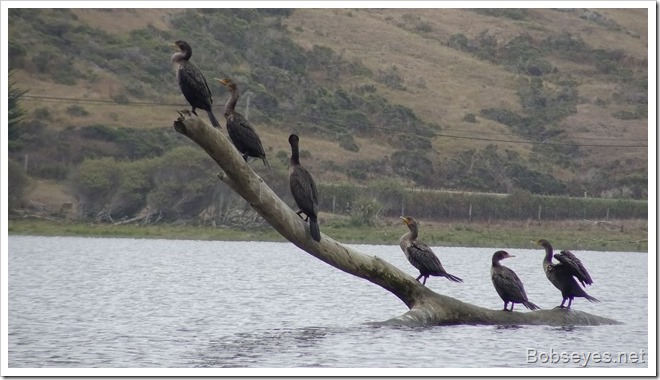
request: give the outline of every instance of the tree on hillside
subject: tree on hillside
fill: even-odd
[[[223,169],[217,176],[239,194],[274,228],[284,237],[298,247],[317,258],[338,269],[376,284],[398,297],[410,310],[403,315],[384,322],[388,324],[430,325],[465,324],[487,324],[586,325],[619,324],[614,320],[574,310],[559,309],[543,310],[522,313],[488,309],[466,303],[456,299],[434,292],[417,281],[411,276],[377,256],[368,256],[342,244],[323,234],[319,243],[311,239],[307,224],[284,202],[279,198],[259,176],[255,174],[224,134],[186,110],[179,112],[181,116],[173,123],[176,131],[186,136],[199,145]]]
[[[21,207],[24,199],[25,191],[31,181],[25,171],[24,166],[14,160],[10,159],[8,162],[7,192],[8,190],[8,209],[11,211]]]

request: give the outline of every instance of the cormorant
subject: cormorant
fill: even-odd
[[[290,189],[294,199],[299,208],[297,212],[299,216],[303,212],[306,216],[305,221],[309,221],[311,235],[314,240],[319,242],[321,238],[317,217],[318,217],[318,195],[315,181],[309,172],[304,167],[300,165],[299,156],[299,137],[293,133],[288,140],[291,146],[291,154],[289,171]]]
[[[587,294],[580,286],[575,279],[579,280],[582,286],[591,285],[593,281],[586,269],[582,264],[580,260],[569,251],[563,251],[553,256],[560,262],[556,264],[552,264],[553,253],[553,249],[550,243],[544,239],[540,239],[535,243],[544,247],[546,252],[543,262],[543,267],[547,277],[553,285],[561,291],[563,300],[559,308],[564,308],[564,304],[567,299],[569,300],[568,306],[565,308],[570,309],[574,297],[583,297],[592,302],[601,302],[597,299]]]
[[[222,79],[215,78],[215,80],[227,87],[231,95],[225,106],[224,115],[227,123],[226,125],[229,137],[237,149],[243,156],[246,162],[249,157],[261,158],[265,166],[269,169],[269,165],[260,138],[248,120],[241,114],[235,111],[235,107],[239,98],[240,94],[238,87],[231,79]]]
[[[418,228],[417,221],[411,217],[400,217],[409,228],[409,232],[403,235],[400,239],[400,246],[406,257],[411,264],[420,271],[420,275],[415,279],[418,281],[423,278],[422,284],[424,285],[429,276],[443,276],[454,282],[464,282],[461,278],[450,274],[446,272],[438,258],[428,245],[416,239],[418,236]]]
[[[540,309],[535,303],[529,302],[522,282],[513,270],[500,264],[500,260],[516,256],[510,255],[507,251],[499,250],[493,254],[492,258],[491,277],[495,289],[504,302],[504,311],[513,311],[514,303],[521,303],[527,308],[531,310]],[[511,301],[511,310],[507,309],[507,304]]]
[[[176,75],[179,86],[185,98],[192,107],[192,112],[197,116],[196,109],[198,108],[206,111],[210,120],[212,125],[217,128],[221,128],[220,124],[212,112],[212,94],[202,73],[196,65],[189,61],[192,55],[192,48],[187,42],[179,40],[173,44],[181,51],[174,54],[171,59],[172,63],[176,65]]]

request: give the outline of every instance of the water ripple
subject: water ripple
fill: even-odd
[[[578,252],[596,282],[588,291],[603,302],[595,305],[576,298],[573,308],[623,321],[625,325],[589,327],[491,326],[398,327],[370,325],[402,314],[407,310],[397,298],[369,282],[344,274],[287,243],[192,241],[9,236],[8,343],[9,367],[206,367],[229,368],[254,367],[383,367],[387,368],[580,367],[581,363],[530,362],[529,353],[648,352],[648,330],[647,255],[643,253]],[[489,279],[489,267],[493,249],[455,248],[437,248],[445,267],[466,281],[457,285],[441,278],[430,277],[426,285],[438,292],[495,310],[503,306]],[[532,301],[547,309],[559,305],[560,293],[546,280],[541,268],[542,251],[509,249],[517,257],[506,264],[519,274]],[[378,256],[413,275],[417,275],[397,246],[355,245],[359,251]],[[590,363],[594,366],[649,366],[641,363]]]

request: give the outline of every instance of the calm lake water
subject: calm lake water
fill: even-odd
[[[569,355],[602,355],[600,362],[588,361],[587,367],[648,367],[648,266],[646,253],[575,251],[589,270],[596,284],[586,290],[603,302],[594,304],[578,297],[572,308],[624,321],[625,325],[586,327],[513,326],[452,326],[413,328],[370,326],[365,322],[383,321],[407,312],[407,307],[394,296],[377,286],[334,269],[288,243],[9,236],[8,345],[9,368],[28,367],[187,367],[415,367],[475,368],[488,367],[582,367],[586,362],[565,361]],[[452,283],[443,278],[431,277],[426,285],[438,292],[488,308],[499,309],[503,306],[490,281],[490,260],[495,249],[434,247],[447,271],[465,279],[463,284]],[[515,257],[503,263],[518,273],[524,283],[530,300],[544,308],[556,307],[561,301],[560,293],[546,279],[541,267],[543,249],[508,249]],[[381,257],[415,276],[418,272],[407,262],[398,245],[352,245],[364,253]],[[635,363],[619,363],[619,352],[642,354]],[[529,312],[519,304],[515,310]]]

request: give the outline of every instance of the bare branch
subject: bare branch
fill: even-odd
[[[436,293],[421,284],[408,274],[377,256],[368,256],[342,244],[323,234],[320,243],[311,238],[308,225],[285,203],[268,186],[250,167],[223,133],[188,111],[179,111],[180,116],[174,123],[175,130],[191,139],[207,152],[223,170],[217,176],[242,197],[274,228],[285,238],[306,252],[338,269],[376,284],[392,293],[404,302],[411,310],[402,316],[383,322],[389,324],[515,324],[582,325],[615,324],[619,322],[573,310],[545,310],[523,313],[492,310],[472,305],[450,297]]]

